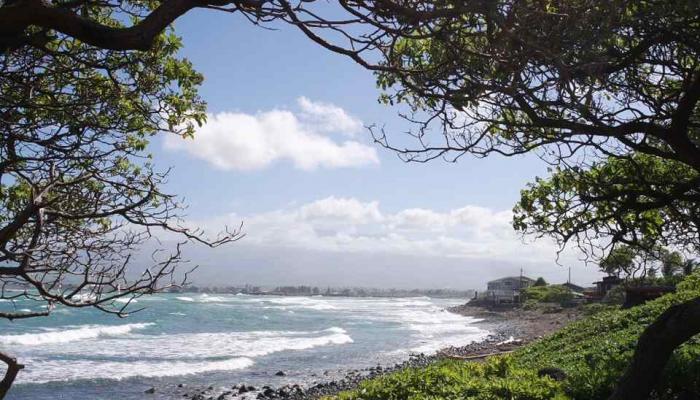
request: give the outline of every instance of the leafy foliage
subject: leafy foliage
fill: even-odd
[[[554,303],[565,304],[573,300],[573,294],[570,289],[561,285],[549,285],[547,286],[533,286],[523,290],[524,300],[526,301],[532,301],[540,303]]]
[[[593,244],[600,244],[602,238],[607,238],[610,243],[622,243],[637,249],[621,248],[610,261],[611,272],[632,273],[630,261],[631,253],[639,248],[649,253],[656,252],[661,245],[668,245],[691,252],[700,251],[700,226],[697,219],[700,214],[699,188],[700,174],[694,169],[680,163],[649,155],[637,154],[632,157],[622,159],[612,158],[587,169],[577,168],[557,169],[550,178],[537,180],[521,193],[521,199],[514,209],[514,226],[516,230],[541,236],[546,235],[554,237],[563,244],[572,240],[584,244],[583,250],[594,254]]]
[[[531,400],[566,399],[560,385],[548,377],[538,377],[536,371],[515,367],[511,357],[496,357],[484,363],[469,363],[445,360],[422,369],[412,368],[364,382],[357,390],[343,393],[337,396],[337,400],[397,400],[440,399],[467,399],[482,400],[505,399]]]
[[[0,53],[0,212],[0,299],[28,298],[39,303],[33,312],[0,311],[0,317],[12,319],[46,315],[57,305],[81,307],[91,306],[124,315],[129,302],[114,302],[120,296],[139,296],[182,281],[173,275],[180,258],[180,248],[165,250],[158,246],[150,269],[128,273],[131,254],[150,240],[154,230],[172,231],[181,241],[196,240],[212,245],[228,242],[236,235],[223,234],[217,241],[206,242],[197,231],[182,226],[179,220],[183,207],[174,196],[161,191],[168,172],[156,170],[147,151],[149,138],[162,132],[190,138],[205,118],[205,104],[197,93],[203,78],[187,59],[178,56],[182,42],[171,29],[156,34],[149,52],[102,50],[65,35],[56,34],[29,45],[21,45]],[[115,27],[125,24],[123,9],[84,4],[81,12],[100,23]],[[150,10],[155,3],[136,2],[131,5],[141,10]],[[38,37],[47,32],[28,29]]]

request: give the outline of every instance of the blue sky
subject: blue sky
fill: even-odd
[[[405,164],[394,154],[371,143],[370,135],[362,125],[383,124],[394,140],[407,141],[403,132],[410,127],[397,115],[397,109],[378,104],[373,75],[342,56],[329,53],[292,28],[280,26],[278,30],[264,30],[235,15],[198,10],[176,21],[176,31],[185,38],[183,53],[206,78],[200,94],[208,102],[209,121],[192,142],[158,139],[152,145],[159,167],[174,166],[167,189],[184,197],[189,205],[188,219],[209,229],[243,220],[248,235],[244,240],[217,252],[193,251],[192,260],[209,269],[198,276],[203,283],[224,280],[241,283],[305,283],[332,284],[340,276],[344,283],[371,286],[456,286],[477,287],[490,277],[517,272],[522,265],[532,273],[556,280],[566,279],[564,269],[555,265],[553,246],[542,241],[525,247],[508,229],[510,211],[524,185],[538,175],[546,175],[546,166],[534,156],[511,158],[497,156],[481,159],[466,156],[456,163]],[[586,284],[596,275],[593,268],[577,268],[573,274]],[[466,274],[459,280],[449,279],[464,265]],[[353,268],[362,279],[347,276],[347,268]],[[421,263],[406,263],[406,257],[420,259]]]

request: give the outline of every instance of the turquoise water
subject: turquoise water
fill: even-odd
[[[118,399],[173,398],[178,395],[177,385],[226,387],[243,382],[255,385],[309,382],[328,370],[333,371],[391,363],[404,359],[412,352],[430,353],[449,345],[463,345],[483,338],[489,333],[474,324],[477,320],[445,312],[445,307],[464,303],[462,299],[394,298],[291,297],[188,294],[168,294],[141,298],[133,306],[147,308],[123,320],[94,310],[58,309],[49,317],[13,322],[3,321],[0,349],[14,355],[26,365],[8,398],[12,400],[37,399]],[[145,395],[143,391],[151,387],[158,388],[157,395]],[[279,369],[288,373],[283,378],[274,375]],[[22,309],[22,301],[13,306]]]

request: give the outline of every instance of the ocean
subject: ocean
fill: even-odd
[[[256,386],[319,381],[330,372],[390,364],[404,360],[412,353],[432,353],[449,345],[463,345],[484,339],[490,333],[477,324],[478,320],[444,311],[446,307],[465,303],[464,299],[303,297],[290,297],[206,294],[161,294],[138,299],[132,307],[145,309],[123,319],[94,310],[57,308],[50,317],[1,322],[0,349],[17,357],[25,365],[8,397],[9,400],[42,399],[90,400],[107,399],[170,399],[182,396],[179,384],[188,387],[229,387],[240,382]],[[156,387],[156,394],[143,394],[150,387]],[[14,307],[23,308],[21,300]],[[274,375],[283,370],[284,376]]]

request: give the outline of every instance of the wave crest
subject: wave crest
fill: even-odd
[[[87,325],[65,329],[58,329],[40,333],[32,333],[13,335],[0,336],[0,343],[7,344],[30,346],[60,343],[64,343],[107,336],[120,336],[128,334],[132,331],[146,328],[155,324],[152,323],[133,323],[135,324],[113,325]]]

